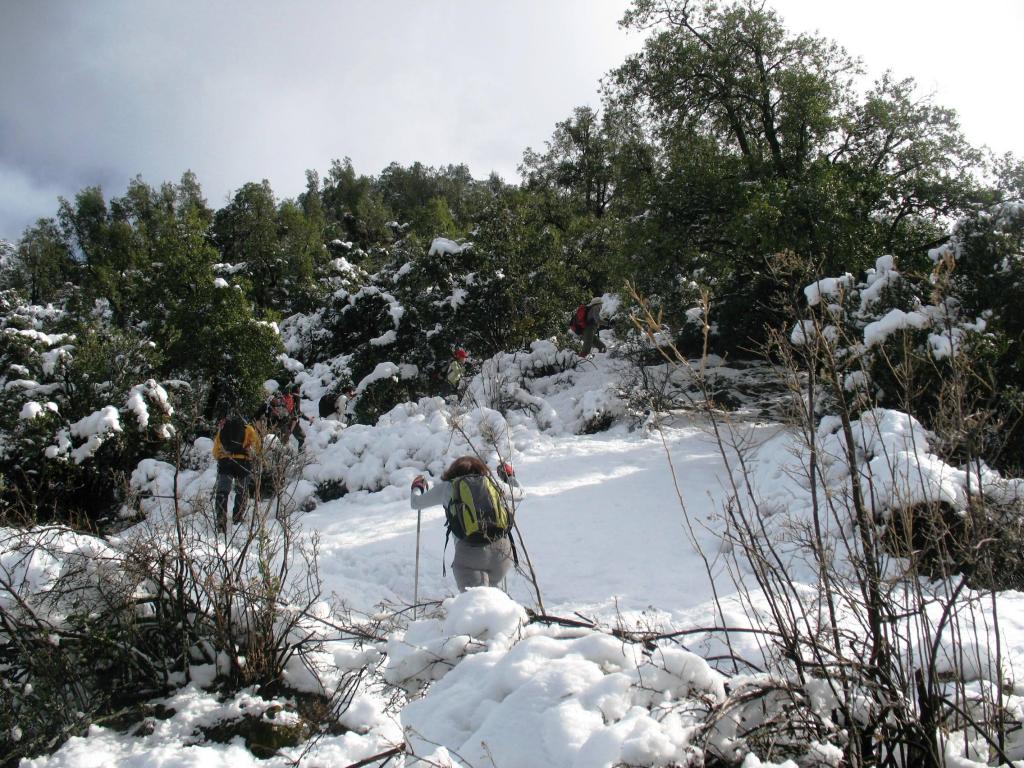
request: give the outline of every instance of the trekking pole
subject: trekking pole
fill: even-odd
[[[416,543],[415,567],[414,576],[414,590],[413,619],[415,620],[417,616],[418,596],[418,586],[420,566],[420,551],[421,531],[422,509],[417,509]],[[413,489],[418,495],[422,495],[425,490],[421,487],[414,485]]]
[[[414,590],[413,620],[417,618],[418,595],[418,585],[420,565],[420,546],[421,524],[422,510],[417,510],[416,550],[415,565]]]

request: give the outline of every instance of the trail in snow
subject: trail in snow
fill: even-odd
[[[711,523],[723,497],[726,469],[714,441],[698,426],[666,428],[664,444],[659,435],[617,430],[599,435],[552,438],[540,437],[517,458],[517,473],[527,495],[517,509],[517,520],[549,611],[581,612],[606,619],[655,607],[661,610],[684,611],[711,598],[706,571],[694,548],[676,491],[665,447],[669,448],[688,518],[702,548],[712,559],[721,546]],[[409,508],[406,490],[391,487],[374,494],[356,493],[322,505],[303,519],[305,529],[317,531],[321,538],[320,570],[327,587],[357,609],[369,611],[379,601],[411,602],[415,575],[416,512]],[[439,507],[423,511],[420,551],[420,599],[439,599],[455,593],[454,579],[442,575],[442,555],[445,551],[444,511]],[[532,586],[522,575],[512,574],[506,584],[510,596],[527,606],[536,604]],[[450,563],[454,546],[450,544],[443,558]]]

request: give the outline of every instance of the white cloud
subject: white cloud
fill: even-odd
[[[527,144],[541,144],[578,103],[596,103],[599,77],[623,58],[630,42],[616,24],[624,5],[618,0],[525,0],[515,3],[322,3],[318,2],[219,4],[190,0],[164,6],[109,0],[97,3],[55,6],[43,2],[14,7],[0,32],[0,69],[18,75],[0,80],[0,104],[17,106],[0,112],[0,163],[63,180],[62,193],[71,196],[84,184],[106,182],[107,194],[117,194],[136,173],[152,183],[177,179],[186,168],[194,170],[214,206],[247,181],[269,178],[278,195],[295,196],[304,186],[304,169],[328,170],[331,159],[350,156],[361,173],[377,173],[391,162],[437,164],[466,163],[479,178],[494,170],[511,179]],[[51,214],[55,206],[49,199],[31,217]]]

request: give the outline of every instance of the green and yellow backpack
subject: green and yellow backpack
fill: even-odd
[[[511,530],[513,517],[505,502],[499,489],[490,477],[481,475],[467,475],[451,479],[451,499],[446,508],[446,519],[449,532],[457,538],[476,545],[484,545],[507,536]]]

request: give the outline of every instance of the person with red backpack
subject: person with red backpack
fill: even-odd
[[[580,352],[580,357],[586,357],[594,347],[603,352],[607,350],[599,336],[601,319],[602,297],[593,297],[587,305],[580,304],[574,313],[570,323],[570,330],[577,335],[582,337],[583,346]]]
[[[300,418],[298,389],[297,385],[292,385],[275,393],[265,405],[263,409],[263,414],[266,419],[268,431],[275,433],[285,445],[293,434],[301,447],[305,436],[299,425]]]
[[[246,504],[250,495],[254,492],[252,470],[252,461],[261,449],[261,441],[255,428],[249,424],[236,412],[231,412],[221,421],[213,443],[212,454],[217,463],[217,477],[215,489],[215,511],[218,531],[226,534],[228,497],[234,488],[235,496],[231,522],[238,524],[244,521]]]
[[[492,477],[486,464],[474,456],[463,456],[452,462],[442,475],[441,481],[431,489],[422,474],[412,480],[410,503],[412,508],[418,510],[439,504],[445,508],[448,534],[456,537],[455,552],[451,563],[457,586],[461,592],[475,586],[498,586],[517,559],[511,536],[514,510],[509,507],[506,494],[517,500],[523,496],[512,466],[506,462],[499,465],[497,477],[506,488],[500,488]]]
[[[577,336],[582,336],[587,326],[587,305],[581,303],[574,312],[570,321],[569,330]]]

